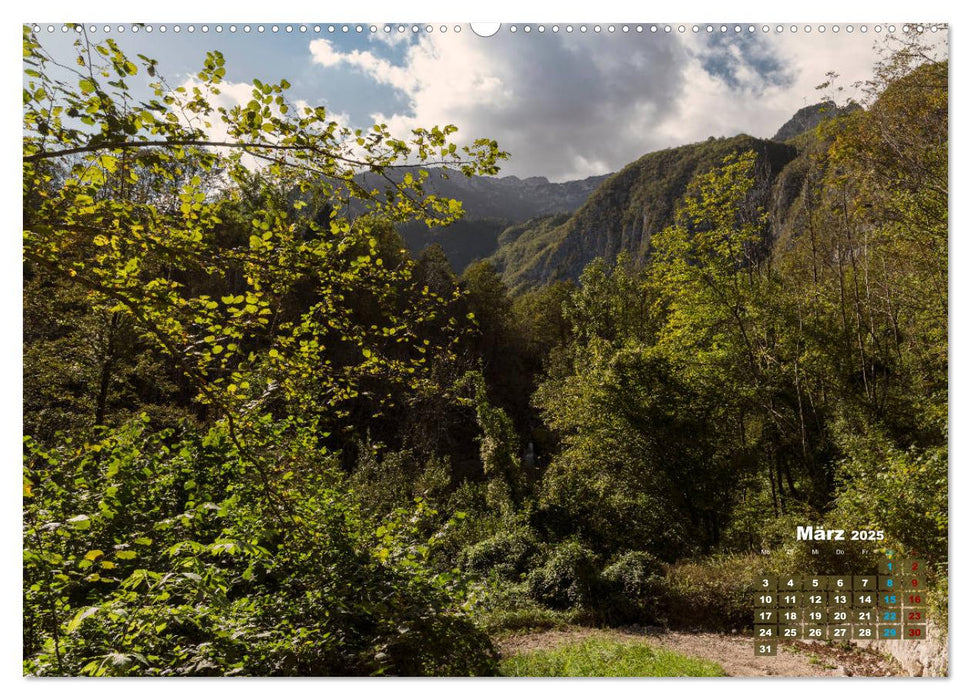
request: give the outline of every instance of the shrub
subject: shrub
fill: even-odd
[[[533,533],[528,528],[519,527],[512,530],[501,531],[491,537],[466,548],[459,557],[459,564],[465,570],[485,575],[493,573],[503,579],[514,581],[518,579],[535,565],[539,556],[539,546]]]
[[[527,580],[531,597],[539,602],[555,609],[564,609],[590,607],[596,600],[601,588],[599,573],[594,552],[573,540],[557,545],[543,565],[530,573]]]
[[[441,508],[445,513],[457,515],[457,519],[443,532],[439,544],[438,560],[441,568],[452,568],[460,565],[463,551],[494,536],[508,526],[508,521],[499,513],[491,509],[487,503],[487,484],[463,479],[452,491]]]
[[[450,483],[450,474],[447,461],[441,458],[431,459],[422,464],[411,450],[392,451],[379,456],[373,447],[361,444],[359,461],[353,473],[347,480],[348,487],[354,491],[358,500],[366,512],[378,519],[392,512],[395,508],[410,504],[417,497],[434,502],[445,501]]]
[[[849,457],[840,464],[839,475],[841,482],[838,496],[836,514],[841,520],[859,528],[884,529],[891,540],[900,543],[904,549],[919,552],[922,558],[934,563],[946,561],[948,553],[948,466],[947,447],[898,449],[888,438],[877,435],[869,435],[864,437],[845,438],[843,442]]]
[[[513,631],[532,631],[559,628],[571,625],[591,624],[596,622],[587,612],[579,609],[563,610],[553,610],[537,602],[531,597],[527,582],[514,583],[492,581],[478,586],[474,593],[477,614],[476,622],[493,636]]]
[[[757,575],[764,572],[765,561],[763,557],[752,555],[748,556],[714,557],[704,561],[677,564],[669,568],[664,582],[665,588],[663,607],[667,622],[681,628],[728,632],[752,627],[754,612],[754,580]]]
[[[254,480],[242,478],[246,468],[224,426],[200,434],[189,427],[181,433],[150,433],[141,420],[84,445],[70,442],[46,447],[28,439],[25,459],[24,642],[25,673],[36,675],[480,675],[494,673],[498,659],[489,639],[460,609],[465,596],[454,576],[436,573],[426,564],[430,543],[422,519],[436,516],[419,501],[408,511],[398,511],[376,530],[363,518],[323,454],[311,450],[312,436],[268,419],[259,429],[291,470],[287,500],[269,501]]]
[[[659,620],[661,599],[665,590],[664,581],[664,568],[661,562],[648,553],[636,551],[626,553],[616,558],[601,574],[607,592],[600,607],[600,611],[606,622],[612,624],[636,622],[641,623],[655,623]]]

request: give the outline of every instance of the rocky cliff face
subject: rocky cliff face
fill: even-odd
[[[507,283],[516,290],[541,285],[556,279],[576,278],[586,264],[598,256],[612,259],[623,250],[640,262],[649,257],[651,235],[670,224],[691,178],[718,165],[727,154],[754,149],[760,158],[759,202],[770,215],[773,227],[766,234],[777,240],[790,208],[801,190],[807,169],[800,153],[812,148],[815,140],[809,132],[824,120],[860,109],[855,103],[842,108],[829,101],[801,108],[769,141],[744,135],[706,141],[647,154],[613,174],[554,184],[544,177],[465,177],[454,172],[446,179],[441,169],[430,168],[426,191],[462,201],[466,214],[463,220],[443,229],[431,229],[419,224],[410,224],[399,231],[415,255],[432,243],[441,245],[454,270],[460,272],[473,260],[488,258],[501,270]],[[405,171],[396,171],[394,176],[402,177]]]
[[[852,112],[861,108],[857,105],[852,103],[840,109],[833,101],[825,101],[799,109],[775,134],[771,139],[777,141],[787,141],[814,128],[824,120]]]
[[[460,175],[453,175],[447,180],[442,180],[439,173],[431,171],[428,189],[438,195],[451,197],[461,200],[469,218],[500,218],[516,223],[535,217],[571,211],[578,209],[608,176],[604,175],[591,177],[581,180],[553,183],[544,177],[532,177],[523,179],[513,176],[499,178],[481,177],[466,178]]]
[[[921,677],[945,677],[949,676],[948,655],[948,636],[932,622],[927,625],[928,638],[918,642],[910,640],[882,641],[871,641],[861,645],[892,656],[910,676]]]
[[[531,177],[523,179],[515,176],[495,177],[478,176],[468,177],[454,171],[447,172],[440,168],[427,168],[428,176],[425,185],[426,192],[442,197],[453,198],[462,201],[468,220],[496,218],[516,223],[539,216],[572,211],[580,207],[609,175],[592,176],[585,179],[558,183],[550,182],[546,177]],[[359,179],[362,185],[381,189],[386,184],[382,177],[371,175],[362,175]],[[418,168],[389,171],[388,176],[399,182],[407,172],[416,175]]]
[[[549,220],[540,220],[498,250],[492,259],[502,270],[506,282],[515,290],[544,284],[557,279],[576,278],[586,264],[598,257],[612,259],[623,250],[629,252],[636,261],[645,261],[649,257],[651,236],[673,222],[674,214],[692,178],[717,166],[730,154],[753,150],[758,155],[758,204],[768,211],[774,209],[773,184],[784,167],[798,155],[794,146],[741,135],[730,139],[716,139],[648,154],[607,179],[573,215],[561,224],[553,226]]]

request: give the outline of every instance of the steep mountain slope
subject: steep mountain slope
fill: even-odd
[[[715,139],[647,154],[607,179],[574,214],[562,222],[548,217],[531,222],[520,230],[505,231],[501,237],[504,244],[491,259],[501,269],[506,283],[516,290],[544,284],[557,279],[576,278],[585,265],[597,257],[613,258],[622,251],[629,251],[637,261],[644,261],[649,254],[651,236],[672,222],[675,210],[692,177],[716,167],[727,155],[749,150],[757,152],[759,167],[759,204],[769,211],[786,204],[789,196],[774,191],[773,184],[784,167],[797,157],[796,146],[740,135],[732,138]]]
[[[780,141],[787,141],[797,136],[813,129],[824,120],[850,113],[861,109],[859,105],[851,103],[841,108],[831,101],[825,101],[820,103],[801,108],[777,131],[771,140]]]
[[[594,176],[581,180],[553,183],[544,177],[531,177],[523,179],[515,176],[495,177],[467,177],[452,173],[448,179],[443,179],[441,169],[428,169],[429,175],[426,188],[429,192],[462,201],[468,217],[472,219],[500,218],[515,222],[519,222],[534,217],[562,212],[573,211],[583,204],[594,190],[606,179],[607,175]]]
[[[561,183],[551,183],[544,177],[465,177],[453,173],[447,179],[441,169],[431,168],[425,189],[432,193],[462,201],[466,215],[449,227],[432,229],[415,222],[398,229],[409,249],[416,255],[433,243],[441,246],[454,271],[460,272],[476,259],[490,259],[502,272],[505,280],[514,290],[540,285],[555,279],[575,278],[589,261],[600,256],[611,258],[624,249],[640,261],[647,260],[651,235],[670,224],[687,185],[694,176],[716,166],[728,154],[751,149],[758,153],[761,166],[761,205],[772,214],[772,238],[784,237],[789,206],[797,197],[808,168],[805,155],[816,148],[814,130],[821,122],[861,109],[856,103],[841,107],[827,101],[799,109],[768,141],[744,135],[701,142],[647,154],[616,173]],[[393,172],[392,177],[403,177],[405,170]]]
[[[515,176],[497,177],[465,177],[454,172],[446,180],[441,169],[431,167],[426,185],[427,192],[461,201],[466,213],[463,219],[445,228],[431,229],[419,223],[412,223],[399,230],[409,249],[416,254],[432,243],[441,245],[453,269],[460,272],[473,260],[487,257],[497,250],[499,234],[508,227],[536,217],[573,212],[580,207],[608,176],[594,176],[581,180],[554,183],[543,177],[520,178]],[[392,177],[401,178],[407,170],[393,172]],[[363,177],[362,184],[370,184]]]

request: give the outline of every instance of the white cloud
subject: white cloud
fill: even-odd
[[[413,73],[402,67],[396,66],[368,51],[355,50],[345,53],[339,53],[327,39],[318,39],[310,42],[310,51],[314,62],[326,67],[332,67],[340,65],[346,65],[360,70],[378,82],[406,91],[414,89],[416,79]]]
[[[678,103],[678,117],[667,122],[663,131],[674,143],[700,140],[710,135],[729,137],[742,132],[768,139],[800,108],[828,99],[843,103],[850,100],[861,102],[865,96],[854,84],[873,78],[875,64],[880,58],[878,48],[884,40],[871,34],[822,32],[814,31],[810,33],[787,33],[765,37],[762,42],[785,67],[791,79],[783,83],[763,85],[758,74],[747,68],[739,77],[741,85],[734,88],[706,73],[699,54],[695,52],[685,71],[685,88]],[[826,80],[828,71],[837,71],[839,77],[833,87],[822,90],[816,88]],[[845,88],[836,93],[836,86]]]
[[[460,139],[491,137],[513,155],[502,171],[523,176],[541,174],[556,180],[577,178],[618,169],[649,151],[741,132],[768,138],[800,108],[828,97],[814,90],[830,69],[842,73],[844,85],[870,77],[876,56],[872,36],[813,32],[809,34],[727,36],[649,34],[577,35],[503,32],[486,40],[469,33],[422,34],[411,38],[399,61],[388,61],[378,46],[341,52],[325,38],[310,42],[311,59],[321,66],[350,69],[399,92],[408,107],[387,113],[376,110],[371,116],[402,136],[417,126],[457,124]],[[396,44],[404,40],[394,32],[371,39]]]
[[[403,25],[377,25],[378,31],[367,34],[370,41],[383,43],[392,46],[410,42],[412,37],[412,32],[407,30],[398,32],[398,28]],[[385,26],[391,26],[390,31],[384,31]]]
[[[624,143],[604,136],[631,131],[626,107],[634,106],[642,115],[663,112],[662,102],[674,96],[677,71],[657,70],[655,64],[670,65],[670,50],[678,51],[676,41],[652,46],[621,39],[600,45],[603,50],[593,55],[564,38],[549,36],[479,38],[469,34],[449,34],[423,35],[408,46],[399,66],[370,51],[339,52],[328,40],[314,40],[310,46],[312,61],[325,66],[344,66],[358,70],[377,82],[394,88],[406,96],[408,108],[391,114],[373,113],[374,120],[387,123],[394,133],[402,134],[417,126],[456,124],[463,139],[494,138],[514,156],[503,171],[524,175],[543,173],[557,179],[588,176],[595,170],[603,172],[629,160]]]

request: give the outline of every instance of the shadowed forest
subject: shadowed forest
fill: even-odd
[[[866,544],[916,553],[931,564],[932,613],[946,626],[948,547],[948,66],[911,41],[890,47],[853,108],[831,110],[812,127],[773,142],[740,135],[650,154],[591,186],[576,212],[558,212],[503,231],[499,247],[456,271],[439,244],[409,250],[401,232],[461,230],[463,201],[439,194],[435,180],[482,182],[500,173],[506,152],[486,134],[459,134],[453,125],[429,125],[402,138],[380,123],[368,131],[343,128],[321,107],[294,106],[286,84],[255,81],[251,102],[228,108],[213,105],[226,69],[221,54],[209,53],[192,89],[170,86],[157,62],[79,32],[74,64],[58,62],[25,26],[23,104],[23,607],[23,673],[42,676],[492,675],[516,671],[500,664],[497,640],[516,630],[635,625],[724,632],[751,628],[753,577],[764,571],[827,573],[871,566],[872,558],[795,542],[796,525],[884,531],[884,540]],[[645,221],[650,211],[654,227],[629,245],[612,222]],[[665,660],[662,675],[718,673]]]

